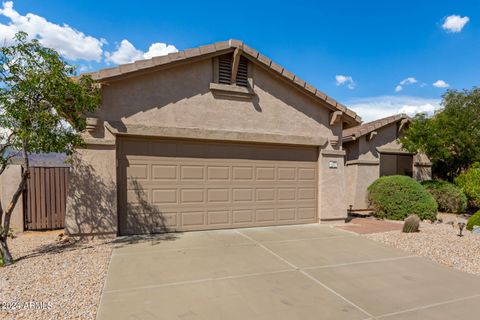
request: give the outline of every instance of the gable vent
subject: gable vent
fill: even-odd
[[[248,59],[242,56],[241,55],[240,59],[237,73],[236,82],[238,86],[248,87]]]
[[[232,67],[232,63],[233,58],[232,54],[227,54],[218,57],[218,82],[221,84],[231,84]],[[248,59],[242,56],[241,55],[237,72],[236,83],[239,86],[248,87]]]
[[[230,54],[226,54],[228,55],[223,55],[218,58],[218,79],[220,84],[230,84],[231,80],[232,64],[232,55]]]

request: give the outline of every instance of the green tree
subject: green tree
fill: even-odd
[[[93,111],[100,104],[100,96],[98,87],[90,77],[86,76],[75,78],[76,68],[63,60],[55,50],[44,47],[36,40],[28,40],[26,33],[20,32],[15,35],[15,41],[13,45],[0,48],[0,127],[2,131],[0,154],[0,175],[4,172],[11,158],[17,154],[21,156],[23,169],[21,180],[10,202],[5,206],[0,202],[0,247],[1,257],[5,265],[13,264],[13,260],[8,247],[7,241],[10,231],[10,220],[12,212],[25,187],[29,174],[29,154],[43,152],[64,152],[70,155],[76,147],[82,144],[83,140],[78,133],[85,129],[84,113]]]
[[[442,104],[443,108],[430,117],[420,113],[412,120],[401,141],[405,149],[411,152],[424,152],[432,162],[435,175],[445,180],[451,181],[474,162],[480,160],[480,88],[460,91],[456,90],[449,90],[443,95]]]

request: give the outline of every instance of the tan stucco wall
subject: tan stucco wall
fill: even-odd
[[[333,134],[329,124],[330,111],[320,106],[318,102],[261,68],[252,64],[253,68],[254,89],[256,94],[252,101],[244,101],[236,99],[215,98],[209,88],[210,83],[213,82],[213,59],[208,59],[197,62],[108,84],[103,88],[103,107],[96,113],[101,119],[112,121],[122,120],[125,124],[160,125],[167,127],[189,127],[239,131],[317,136],[329,136]],[[341,135],[341,125],[337,124],[334,130],[336,135]]]
[[[0,192],[2,204],[4,211],[12,199],[13,195],[16,191],[21,181],[22,169],[21,165],[9,165],[2,174],[0,178]],[[18,200],[16,205],[13,211],[10,222],[10,228],[15,232],[24,232],[24,220],[23,199],[23,195],[21,195]]]
[[[368,135],[364,135],[360,137],[355,141],[350,143],[358,143],[358,159],[365,160],[371,160],[378,159],[379,155],[376,148],[384,148],[401,149],[401,146],[397,140],[398,136],[397,129],[397,125],[398,124],[394,123],[376,130],[377,134],[372,140],[368,141],[367,138]]]
[[[116,173],[116,151],[115,146],[91,146],[87,149],[78,149],[72,160],[70,175],[70,179],[65,222],[65,229],[68,234],[117,234],[117,202]]]
[[[320,222],[339,221],[347,219],[347,213],[344,176],[345,174],[344,162],[345,152],[337,150],[321,150],[319,157],[319,189],[318,187],[319,196],[318,200],[319,210],[318,208]],[[330,166],[330,162],[335,162],[337,167],[332,169]]]

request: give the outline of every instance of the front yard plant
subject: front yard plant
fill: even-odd
[[[434,197],[438,204],[438,208],[441,212],[452,213],[460,213],[464,212],[467,208],[467,198],[464,193],[460,190],[453,184],[446,181],[438,180],[430,180],[422,182],[422,184],[429,193]]]
[[[456,185],[464,192],[468,199],[468,203],[470,207],[475,208],[480,208],[480,163],[476,162],[468,170],[460,174],[455,180]]]
[[[403,220],[411,214],[416,214],[420,219],[425,220],[435,221],[438,207],[436,202],[432,195],[419,183],[410,177],[404,176],[397,175],[393,176],[387,176],[381,177],[372,183],[368,188],[368,200],[373,210],[373,215],[380,218],[395,220]]]
[[[10,221],[12,213],[19,199],[23,192],[29,177],[29,154],[44,152],[60,152],[71,154],[76,147],[82,145],[83,141],[78,133],[85,129],[86,125],[84,116],[85,112],[92,112],[100,104],[100,97],[97,86],[91,78],[86,76],[75,79],[76,69],[61,58],[55,50],[42,46],[37,39],[30,40],[25,32],[19,32],[15,37],[14,45],[0,47],[0,128],[2,128],[0,135],[1,144],[0,151],[0,175],[4,172],[13,156],[21,156],[23,171],[21,179],[11,199],[6,199],[5,203],[0,203],[0,250],[4,265],[11,265],[13,261],[7,242],[10,230]]]
[[[470,217],[467,223],[467,227],[466,225],[467,230],[472,231],[474,226],[480,226],[480,210],[475,213],[475,214]]]
[[[419,232],[420,223],[420,219],[417,215],[413,214],[413,215],[408,216],[405,220],[402,230],[402,232],[407,233]]]

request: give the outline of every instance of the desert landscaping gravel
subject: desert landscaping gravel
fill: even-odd
[[[95,319],[101,293],[106,276],[112,249],[112,245],[109,240],[87,240],[75,241],[71,239],[65,242],[56,241],[59,232],[49,232],[32,234],[26,233],[9,241],[10,247],[14,258],[19,260],[12,266],[0,268],[0,301],[2,308],[0,312],[0,319]]]
[[[439,263],[470,273],[480,275],[480,235],[474,235],[469,231],[463,230],[464,237],[458,237],[459,230],[458,227],[446,224],[439,224],[421,223],[420,232],[414,233],[403,233],[400,231],[396,231],[368,234],[363,236],[375,240],[411,253],[429,258]]]

